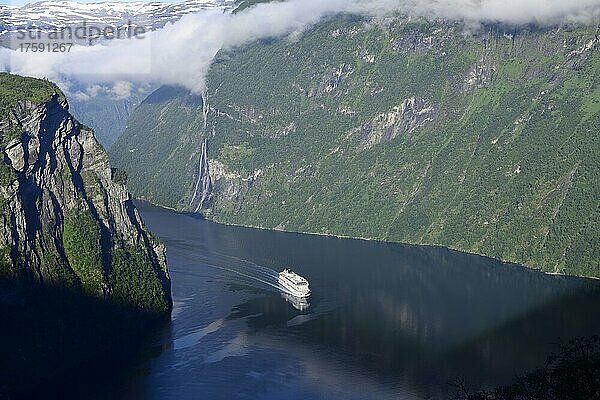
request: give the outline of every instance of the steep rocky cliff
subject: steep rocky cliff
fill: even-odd
[[[164,313],[171,308],[170,282],[166,265],[164,246],[145,229],[125,185],[126,178],[123,173],[110,167],[107,154],[97,141],[92,130],[78,123],[69,113],[66,99],[55,86],[48,82],[0,73],[0,90],[2,98],[0,121],[0,134],[2,141],[3,162],[0,166],[0,274],[72,290],[108,300],[114,303],[154,313]]]
[[[596,26],[517,27],[485,26],[473,33],[459,22],[391,17],[382,20],[345,16],[323,22],[294,40],[278,40],[251,44],[245,48],[219,54],[208,76],[209,113],[205,118],[199,98],[192,115],[175,109],[185,97],[162,98],[161,106],[148,116],[146,107],[135,112],[123,136],[111,150],[114,161],[132,174],[137,194],[159,203],[186,209],[199,176],[188,168],[162,169],[173,155],[197,169],[203,139],[207,139],[212,201],[203,205],[203,214],[220,221],[272,228],[444,246],[483,254],[553,272],[600,276],[600,158],[597,133],[600,129],[600,36]],[[152,136],[163,139],[164,146],[144,139],[147,130],[140,120],[169,120],[152,127]],[[157,197],[155,193],[167,177],[181,188]]]

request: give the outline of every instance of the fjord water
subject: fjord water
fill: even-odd
[[[170,323],[153,333],[146,357],[137,362],[136,373],[129,373],[114,391],[158,399],[206,398],[211,399],[379,398],[409,399],[446,398],[454,380],[462,377],[472,389],[507,383],[516,376],[543,364],[547,355],[570,338],[600,333],[600,295],[594,282],[576,278],[552,276],[482,257],[436,248],[401,245],[225,226],[142,204],[139,210],[148,227],[166,243],[175,305]],[[308,310],[298,311],[271,284],[277,272],[288,266],[308,279],[313,293]]]

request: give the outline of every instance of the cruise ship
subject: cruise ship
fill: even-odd
[[[309,284],[307,280],[299,275],[288,269],[284,269],[283,271],[278,274],[278,281],[279,285],[283,287],[287,293],[299,298],[304,298],[309,297],[311,293],[309,288]]]

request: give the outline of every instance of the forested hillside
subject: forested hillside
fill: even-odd
[[[212,200],[203,212],[217,221],[291,230],[445,246],[509,260],[550,271],[600,277],[600,143],[600,58],[596,27],[512,28],[488,25],[473,33],[457,22],[397,19],[371,20],[347,16],[324,22],[298,38],[265,41],[234,51],[220,53],[210,72],[205,97],[208,119],[204,120],[202,99],[165,87],[135,111],[124,134],[112,148],[112,160],[127,171],[135,194],[161,204],[185,210],[196,185],[201,140],[207,137]]]

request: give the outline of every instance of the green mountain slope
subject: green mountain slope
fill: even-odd
[[[125,128],[127,119],[132,112],[150,92],[142,92],[142,94],[140,89],[132,92],[128,98],[124,99],[116,99],[107,94],[102,93],[97,95],[91,99],[80,99],[75,96],[69,96],[70,100],[70,111],[77,119],[86,125],[94,127],[96,138],[107,150],[121,134]]]
[[[396,19],[369,21],[345,16],[319,25],[296,41],[284,40],[257,43],[235,52],[220,54],[209,74],[206,102],[208,113],[205,131],[201,100],[197,99],[195,113],[180,112],[178,105],[185,96],[173,95],[154,111],[140,107],[129,122],[127,131],[111,151],[115,162],[131,174],[134,193],[161,204],[185,209],[193,196],[197,177],[190,168],[190,160],[198,162],[201,140],[207,137],[210,179],[211,201],[204,204],[204,214],[219,221],[282,229],[362,237],[423,244],[437,244],[509,260],[555,272],[600,276],[600,189],[599,182],[600,58],[596,28],[526,29],[511,31],[491,26],[476,34],[467,34],[457,23]],[[187,168],[164,168],[159,165],[176,156]],[[132,147],[152,155],[144,160],[130,155]],[[152,138],[161,137],[161,144],[151,140],[142,121],[152,124]],[[172,122],[158,126],[149,121],[159,116]],[[180,188],[164,191],[167,180],[176,181]]]
[[[200,148],[200,136],[204,130],[204,123],[196,117],[202,114],[202,100],[182,88],[163,87],[153,93],[137,108],[128,121],[127,126],[122,136],[117,140],[109,151],[115,163],[119,165],[127,165],[129,189],[140,197],[149,199],[156,203],[182,209],[189,204],[188,198],[194,179],[195,164],[199,156]]]

